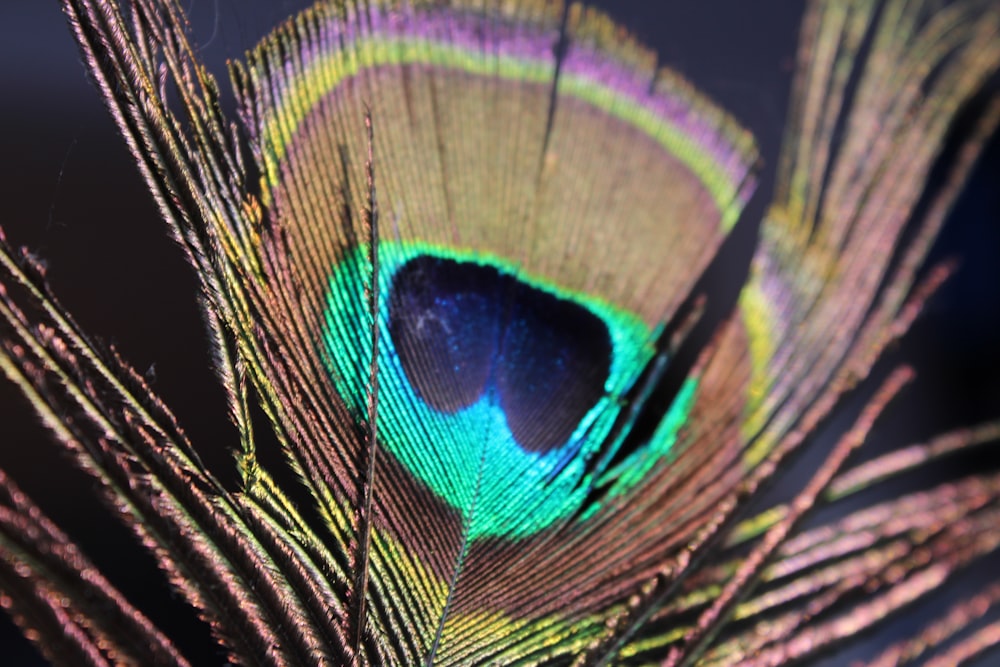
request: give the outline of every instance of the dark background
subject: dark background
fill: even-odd
[[[173,410],[210,466],[225,479],[232,480],[230,453],[237,441],[226,421],[223,397],[210,370],[206,338],[195,301],[196,284],[178,249],[170,242],[125,148],[86,74],[55,0],[4,0],[0,5],[0,222],[13,243],[26,246],[46,261],[52,288],[83,326],[99,339],[113,343],[137,369],[155,378],[153,387]],[[937,259],[958,254],[963,260],[961,272],[941,292],[906,341],[891,352],[891,362],[916,363],[920,377],[903,402],[888,414],[875,437],[897,443],[1000,415],[1000,152],[995,140],[934,253]],[[773,171],[784,120],[801,10],[786,2],[733,0],[649,2],[599,2],[672,65],[739,118],[758,138],[765,160],[763,180],[748,216],[758,218],[773,186]],[[181,648],[212,653],[204,628],[189,622],[186,607],[171,594],[148,558],[135,547],[129,534],[108,518],[94,497],[95,483],[68,463],[15,389],[0,379],[0,465],[78,541],[118,586],[164,627],[181,637]],[[190,0],[196,39],[216,76],[224,79],[224,58],[237,56],[301,3],[287,0]],[[41,661],[8,620],[0,619],[0,665],[34,665]],[[742,225],[729,271],[735,281],[745,272],[753,235],[753,223]],[[959,588],[975,584],[975,573],[958,582]]]

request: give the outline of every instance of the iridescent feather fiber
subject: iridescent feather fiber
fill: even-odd
[[[226,391],[239,479],[231,486],[212,472],[145,379],[74,323],[45,284],[44,266],[3,241],[0,262],[3,368],[82,469],[90,473],[181,595],[206,621],[231,662],[254,664],[780,664],[816,658],[943,587],[956,570],[995,554],[1000,538],[1000,483],[994,470],[874,497],[869,492],[952,454],[996,441],[998,425],[991,422],[859,462],[858,450],[914,373],[908,366],[890,372],[784,500],[764,495],[912,322],[952,268],[920,270],[948,212],[1000,118],[1000,102],[976,97],[1000,66],[1000,8],[994,2],[814,1],[806,14],[778,179],[745,284],[729,315],[703,325],[697,283],[734,229],[758,179],[758,149],[740,124],[595,9],[551,1],[321,2],[283,24],[230,69],[237,111],[229,111],[190,39],[183,9],[173,0],[62,0],[89,68],[167,224],[198,277],[217,375]],[[6,477],[1,477],[0,587],[16,621],[55,664],[184,663],[183,652],[105,579]],[[964,631],[1000,598],[987,586],[915,635],[880,647],[885,662],[984,655],[1000,640],[994,625]],[[261,427],[272,430],[293,477],[269,470],[258,448]]]

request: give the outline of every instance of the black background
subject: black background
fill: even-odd
[[[0,4],[0,222],[13,243],[26,246],[46,261],[53,290],[87,330],[117,347],[136,368],[154,378],[154,388],[171,407],[213,470],[232,481],[230,450],[237,442],[225,418],[223,397],[210,370],[205,335],[195,301],[196,284],[178,249],[170,242],[124,146],[85,72],[55,0],[6,0]],[[906,341],[891,352],[889,363],[909,362],[918,366],[918,380],[874,435],[888,442],[899,442],[1000,415],[1000,152],[995,140],[934,253],[934,257],[961,256],[962,270],[938,295]],[[748,216],[758,218],[773,186],[773,171],[784,120],[801,10],[793,2],[732,0],[648,2],[598,2],[660,54],[662,61],[680,71],[737,117],[757,136],[765,159],[763,180]],[[204,629],[183,619],[189,615],[127,532],[108,518],[95,498],[95,482],[72,468],[36,420],[26,401],[5,381],[0,381],[0,465],[93,556],[115,582],[160,624],[179,636],[182,648],[214,655]],[[189,0],[196,38],[212,71],[224,79],[224,58],[238,55],[301,3],[284,0]],[[0,619],[0,665],[40,665],[40,658],[8,621]],[[742,225],[739,247],[728,270],[737,281],[750,254],[753,224]],[[975,585],[969,574],[959,585]]]

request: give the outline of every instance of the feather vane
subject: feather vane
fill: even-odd
[[[996,440],[995,422],[848,467],[880,415],[914,374],[906,367],[893,372],[792,498],[746,517],[746,510],[907,327],[951,269],[917,272],[976,159],[1000,122],[1000,103],[989,102],[958,142],[942,185],[926,185],[953,137],[954,120],[1000,67],[1000,14],[995,3],[849,0],[810,3],[778,180],[745,288],[659,413],[652,398],[702,311],[690,293],[739,218],[756,185],[757,151],[749,132],[594,9],[551,1],[322,1],[283,24],[231,69],[240,122],[231,121],[176,0],[61,0],[90,70],[164,217],[199,278],[203,307],[239,448],[240,489],[228,490],[207,470],[171,414],[119,356],[88,339],[57,302],[28,256],[0,241],[0,365],[126,521],[238,664],[555,664],[778,665],[812,657],[940,587],[956,570],[997,550],[1000,483],[995,473],[972,476],[843,512],[832,521],[810,526],[806,517],[943,456]],[[8,479],[0,473],[0,584],[18,620],[54,662],[186,664],[187,658],[87,563]],[[947,612],[916,639],[885,647],[881,661],[910,660],[960,634],[962,625],[1000,600],[993,587]],[[306,509],[259,463],[251,413],[255,397],[312,506]],[[1000,639],[993,624],[954,643],[941,659],[982,654]]]

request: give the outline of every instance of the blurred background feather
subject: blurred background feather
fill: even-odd
[[[205,335],[193,297],[197,284],[177,249],[169,242],[123,143],[82,72],[75,46],[54,3],[12,0],[0,7],[0,90],[3,94],[0,181],[4,226],[15,244],[24,244],[45,261],[54,291],[88,332],[115,343],[125,358],[146,375],[178,417],[210,467],[225,480],[231,473],[232,430],[225,418],[225,401],[210,370]],[[879,433],[890,434],[890,446],[1000,415],[1000,193],[1000,156],[994,139],[933,256],[961,255],[963,267],[930,304],[927,314],[881,367],[882,373],[894,361],[915,362],[919,380],[887,414]],[[801,13],[790,7],[751,7],[738,0],[698,3],[596,2],[658,53],[662,61],[680,71],[755,134],[766,162],[760,186],[746,217],[758,220],[773,188],[774,169],[785,117]],[[73,536],[127,595],[156,602],[142,607],[185,648],[211,656],[213,650],[207,632],[195,622],[184,622],[185,604],[170,594],[151,561],[107,515],[94,497],[94,483],[68,465],[12,386],[0,385],[3,420],[1,465]],[[224,57],[239,55],[300,4],[285,2],[195,2],[191,5],[196,43],[203,44],[210,71],[222,73]],[[739,284],[749,262],[753,229],[743,225],[731,247],[733,271],[720,271],[719,280]],[[34,653],[8,623],[0,640],[10,664],[32,664]],[[949,587],[951,596],[973,588],[983,575],[972,570]],[[963,460],[955,465],[997,465],[985,451],[975,461]],[[839,421],[828,426],[833,433],[847,424]],[[163,582],[151,593],[148,581]]]

